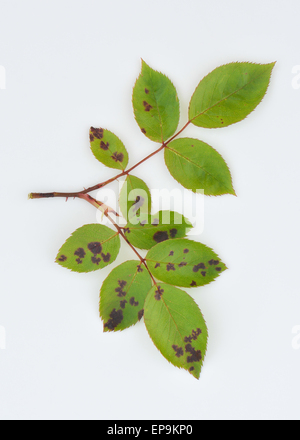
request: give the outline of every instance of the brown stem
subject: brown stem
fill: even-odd
[[[135,248],[128,240],[121,228],[111,217],[108,213],[108,209],[103,209],[103,203],[95,199],[89,195],[87,194],[82,194],[82,193],[78,195],[78,198],[84,199],[98,209],[100,209],[113,225],[117,230],[118,232],[130,247],[137,256],[141,262],[141,264],[143,264],[147,270],[155,286],[157,284],[150,270],[149,269],[145,260],[138,252]]]
[[[30,193],[28,197],[31,199],[49,198],[58,197],[62,197],[67,199],[70,198],[74,198],[78,197],[82,194],[86,194],[93,191],[101,188],[123,176],[128,174],[137,167],[158,153],[162,150],[173,140],[180,134],[184,131],[187,126],[192,122],[188,121],[183,128],[167,141],[162,144],[161,147],[156,150],[127,170],[122,172],[114,177],[107,180],[106,181],[78,192],[66,193],[62,192],[42,193]]]

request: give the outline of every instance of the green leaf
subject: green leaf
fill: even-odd
[[[112,331],[123,330],[134,324],[141,319],[144,313],[144,303],[147,295],[152,286],[152,282],[148,271],[141,265],[139,261],[132,260],[124,263],[116,267],[112,271],[104,281],[100,293],[100,315],[104,323],[104,331]]]
[[[126,149],[124,145],[120,139],[116,135],[109,131],[101,128],[90,127],[90,141],[91,149],[95,157],[102,163],[108,167],[122,170],[126,170],[125,169],[128,163],[128,154]]]
[[[119,252],[120,246],[120,239],[118,234],[106,226],[97,224],[89,224],[77,229],[67,240],[60,250],[56,258],[56,262],[62,266],[76,272],[88,272],[103,268],[112,263],[116,258]]]
[[[217,151],[207,144],[197,139],[185,138],[180,138],[171,142],[166,146],[164,154],[166,164],[172,176],[182,185],[186,188],[195,191],[202,189],[206,195],[210,195],[235,194],[232,184],[231,174],[223,158]]]
[[[137,224],[128,223],[124,230],[126,236],[128,240],[132,245],[141,249],[150,249],[158,243],[170,239],[185,237],[188,231],[192,228],[192,224],[181,214],[171,211],[160,211],[154,215],[141,215],[138,220]]]
[[[133,106],[135,118],[141,130],[147,137],[153,141],[162,143],[173,135],[178,125],[179,119],[179,103],[176,90],[171,81],[163,74],[152,69],[142,60],[142,68],[141,73],[136,82],[133,92]]]
[[[225,127],[240,121],[250,114],[262,100],[267,90],[269,84],[271,73],[275,63],[264,64],[245,63],[232,63],[218,67],[205,77],[198,85],[191,99],[189,109],[189,119],[194,125],[207,128],[214,128]]]
[[[195,287],[204,285],[209,283],[219,276],[223,271],[227,269],[225,265],[212,249],[201,243],[186,239],[175,239],[162,242],[151,248],[148,252],[146,258],[147,264],[154,277],[169,284],[185,287]]]
[[[122,187],[119,198],[119,203],[120,209],[125,219],[128,220],[140,215],[142,213],[147,214],[151,212],[151,196],[150,191],[148,187],[144,181],[132,175],[128,175]]]
[[[195,378],[199,378],[201,369],[206,352],[208,335],[206,324],[200,310],[194,300],[185,292],[175,287],[165,284],[152,287],[147,297],[145,303],[145,313],[144,318],[146,327],[151,338],[155,345],[166,359],[174,365],[180,368],[183,368],[190,372]]]

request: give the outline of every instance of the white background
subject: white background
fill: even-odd
[[[0,0],[0,63],[6,70],[6,88],[0,91],[0,197],[1,203],[0,254],[0,324],[6,333],[6,349],[0,349],[0,419],[197,419],[300,419],[300,349],[293,348],[293,328],[300,324],[299,251],[299,138],[300,92],[293,68],[300,64],[299,37],[300,3],[296,0],[243,1],[161,0],[50,0],[36,1]],[[99,164],[89,150],[88,131],[91,125],[109,129],[120,137],[129,151],[131,166],[158,147],[143,135],[134,120],[131,101],[132,88],[141,68],[141,57],[153,68],[166,74],[176,86],[181,104],[181,128],[186,121],[189,100],[200,79],[219,65],[235,61],[266,63],[277,61],[266,97],[256,110],[244,121],[224,129],[208,130],[190,126],[184,135],[202,139],[220,152],[230,167],[237,196],[207,197],[204,203],[204,229],[202,235],[193,238],[211,246],[230,268],[211,285],[188,291],[198,303],[206,319],[210,335],[207,355],[199,381],[168,363],[153,345],[142,321],[124,332],[103,333],[98,311],[99,291],[102,282],[112,268],[135,255],[123,245],[117,261],[106,269],[88,274],[74,274],[54,263],[56,253],[67,237],[81,225],[96,222],[96,211],[82,200],[26,200],[30,191],[77,191],[111,177],[116,172]],[[137,169],[135,175],[143,178],[151,188],[181,188],[168,173],[161,154]],[[119,190],[116,182],[110,188]]]

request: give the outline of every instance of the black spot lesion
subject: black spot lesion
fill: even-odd
[[[164,289],[160,289],[162,288],[159,286],[157,286],[157,291],[156,289],[154,298],[157,300],[160,300],[162,295],[163,295]]]
[[[187,356],[187,363],[198,362],[200,362],[202,359],[202,354],[200,350],[196,350],[189,342],[187,345],[186,343],[185,349],[186,353],[190,353],[190,356]]]
[[[216,267],[216,271],[221,272],[222,270],[222,268],[220,267]]]
[[[148,94],[149,94],[149,91],[146,87],[145,89],[145,93]]]
[[[63,255],[61,255],[58,259],[59,262],[65,262],[67,260],[67,256]]]
[[[94,136],[92,137],[97,139],[101,139],[103,138],[103,134],[104,130],[101,128],[97,128],[91,127],[90,130],[90,135]]]
[[[176,270],[174,264],[172,263],[168,263],[166,267],[167,272],[168,271],[172,271],[170,270],[175,271]]]
[[[138,313],[138,320],[140,321],[144,315],[144,309],[141,309]]]
[[[175,345],[172,345],[173,350],[175,351],[175,355],[179,358],[179,357],[183,356],[184,352],[183,353],[183,349],[182,347],[178,347],[178,346],[174,344]]]
[[[162,242],[166,240],[168,240],[169,236],[168,238],[168,233],[165,231],[157,231],[153,236],[154,241],[156,241],[158,243]]]
[[[120,303],[121,310],[122,309],[124,309],[127,302],[127,300],[123,299],[125,300],[121,300]]]
[[[92,263],[97,264],[95,265],[99,265],[100,261],[101,263],[101,258],[97,258],[97,256],[95,255],[92,257],[91,258]]]
[[[185,253],[185,254],[189,252],[189,249],[185,249],[184,248],[183,253]]]
[[[150,104],[145,101],[143,101],[143,105],[146,112],[148,112],[153,108]]]
[[[87,246],[90,251],[91,252],[95,255],[100,254],[102,250],[102,246],[100,242],[92,242],[87,245]]]
[[[146,131],[143,127],[141,130],[143,134],[146,134]]]
[[[218,260],[211,259],[208,263],[212,266],[213,265],[218,265],[220,261]]]
[[[206,275],[206,271],[201,271],[201,274],[204,278]]]
[[[124,154],[122,153],[114,152],[112,156],[111,157],[115,162],[119,162],[122,163],[124,159]]]
[[[133,297],[131,297],[129,301],[130,305],[135,306],[135,307],[139,305],[139,302],[134,300],[136,299]]]
[[[137,270],[139,273],[143,272],[143,267],[142,269],[141,265],[139,265],[137,266]]]
[[[201,269],[206,269],[206,267],[204,263],[199,263],[199,264],[194,266],[193,268],[193,272],[195,272],[195,273],[199,271]]]
[[[160,263],[156,263],[155,268],[154,266],[155,269],[159,267],[160,267]]]
[[[187,264],[187,262],[182,262],[178,264],[178,268],[179,266],[180,268],[186,266]]]
[[[80,257],[78,258],[83,259],[85,257],[86,253],[84,249],[80,247],[80,248],[77,249],[74,253],[74,255]]]
[[[175,238],[175,236],[176,236],[178,231],[176,231],[178,230],[174,228],[169,231],[170,235],[171,238]]]
[[[127,285],[127,282],[124,280],[118,280],[119,288],[118,286],[115,290],[116,293],[117,291],[117,296],[120,297],[125,297],[127,293],[127,292],[122,289]]]
[[[190,285],[192,287],[196,287],[197,285],[197,284],[193,279]]]
[[[103,260],[105,263],[109,262],[111,258],[111,254],[109,253],[106,254],[102,253],[101,254],[101,255],[103,259]]]
[[[79,258],[76,259],[77,264],[81,264],[84,262]]]
[[[174,251],[170,251],[169,256],[173,256],[174,255]]]
[[[105,151],[107,151],[109,148],[109,142],[105,143],[104,141],[101,141],[100,146],[101,149]]]
[[[104,328],[106,328],[109,330],[113,330],[122,322],[123,318],[123,313],[121,309],[117,310],[114,308],[110,314],[110,319],[104,324]]]
[[[191,335],[187,336],[184,338],[184,342],[189,343],[187,342],[191,343],[193,339],[194,340],[198,340],[197,339],[200,334],[202,334],[202,330],[199,328],[198,327],[195,331],[193,328]]]

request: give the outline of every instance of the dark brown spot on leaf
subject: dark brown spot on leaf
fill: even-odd
[[[108,328],[109,330],[113,330],[122,322],[123,318],[123,313],[121,309],[117,310],[114,308],[110,314],[110,319],[104,324],[104,328]]]
[[[125,287],[127,284],[128,283],[124,280],[118,280],[118,283],[121,288]]]
[[[211,265],[218,265],[219,264],[219,260],[217,260],[211,259],[208,263]]]
[[[172,345],[173,350],[177,353],[175,354],[178,358],[182,356],[183,356],[184,352],[183,353],[183,348],[181,347],[176,346],[178,345]]]
[[[145,89],[145,93],[148,94],[149,92],[149,91],[146,87]]]
[[[77,264],[82,264],[82,260],[79,258],[76,259]]]
[[[201,361],[202,357],[201,351],[199,350],[195,350],[195,349],[190,343],[185,346],[185,350],[186,352],[191,354],[192,355],[187,357],[187,362],[189,363],[193,362],[197,362]]]
[[[137,270],[139,273],[143,272],[143,267],[142,269],[141,265],[139,265],[137,266]]]
[[[171,270],[174,271],[176,270],[174,264],[172,263],[168,263],[166,267],[166,270],[169,271]]]
[[[158,290],[155,291],[155,296],[153,297],[157,300],[160,300],[162,295],[164,291],[165,290],[160,288],[162,287],[158,286],[157,285],[158,289]]]
[[[191,372],[194,371],[195,368],[193,366],[189,368],[190,373]]]
[[[110,157],[116,162],[123,162],[124,158],[124,157],[123,153],[120,153],[114,152],[112,156]]]
[[[121,297],[127,296],[126,295],[127,292],[123,291],[123,289],[126,285],[128,283],[124,280],[118,280],[119,287],[115,289],[115,293],[116,292],[119,294],[116,296]]]
[[[89,138],[90,138],[90,142],[93,142],[94,141],[94,137],[92,133],[90,133]]]
[[[148,103],[145,101],[143,101],[143,103],[145,111],[149,112],[153,107]]]
[[[198,286],[196,285],[198,284],[194,281],[192,281],[190,285],[192,287]]]
[[[205,263],[199,263],[199,264],[194,266],[193,268],[193,272],[197,272],[201,269],[205,269],[206,268],[204,264]]]
[[[182,262],[178,264],[178,267],[183,267],[187,265],[187,262]]]
[[[67,260],[67,257],[65,255],[61,255],[58,259],[58,261],[63,262]]]
[[[141,130],[143,134],[146,134],[146,131],[143,127]]]
[[[182,252],[187,253],[189,252],[189,249],[183,249],[185,250]]]
[[[77,256],[82,259],[85,257],[86,253],[84,249],[82,248],[78,248],[74,253],[75,256]]]
[[[97,258],[97,257],[95,254],[91,259],[91,260],[94,264],[99,265],[100,261],[101,263],[101,258]]]
[[[188,336],[187,335],[184,339],[184,342],[192,342],[192,340],[197,340],[197,338],[202,332],[203,331],[199,328],[195,329],[197,330],[192,330],[192,334]]]
[[[139,302],[134,300],[136,299],[133,297],[131,297],[129,301],[129,303],[133,306],[138,306]]]
[[[142,316],[143,318],[144,313],[144,309],[141,309],[138,313],[138,320],[141,320]]]
[[[162,242],[169,239],[168,235],[166,231],[158,231],[153,235],[153,239],[158,243]]]
[[[172,238],[176,238],[175,237],[177,233],[177,229],[173,228],[174,229],[171,229],[169,233],[170,233],[170,237]]]
[[[221,267],[216,267],[216,271],[220,272],[222,269]]]
[[[142,227],[145,226],[145,225],[147,221],[146,220],[142,220],[144,221],[140,222],[140,224]]]
[[[106,145],[103,141],[101,141],[100,146],[100,148],[104,150],[105,151],[107,151],[109,147],[109,143],[107,141]]]
[[[121,300],[120,302],[120,306],[123,310],[124,309],[127,302],[125,299],[123,300]]]
[[[156,268],[160,267],[160,263],[156,263],[155,268]]]
[[[103,253],[101,253],[101,255],[103,259],[104,262],[109,262],[111,257],[110,253],[107,253],[106,255]]]
[[[131,233],[130,228],[124,228],[124,233],[127,234],[125,233],[130,233],[130,231]]]
[[[174,255],[174,251],[170,251],[169,256],[173,256]]]
[[[102,246],[100,242],[92,242],[87,245],[89,246],[87,246],[90,251],[95,255],[100,254],[102,250]]]
[[[90,130],[91,133],[93,134],[94,138],[101,139],[103,138],[103,129],[101,128],[97,128],[91,127]]]

